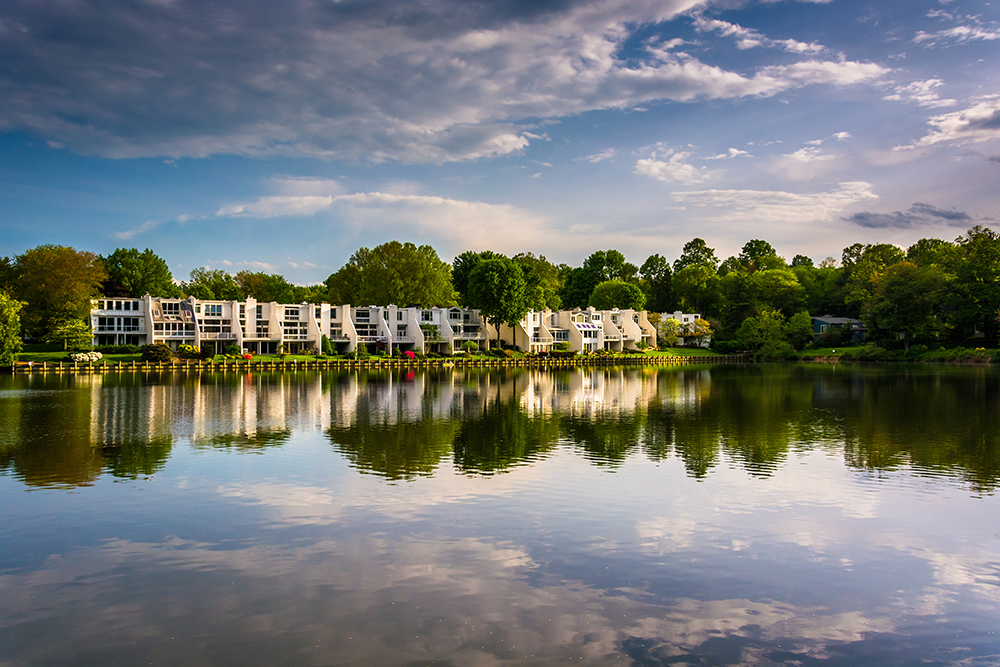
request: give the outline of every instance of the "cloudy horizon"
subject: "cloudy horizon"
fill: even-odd
[[[322,281],[357,249],[394,239],[433,245],[446,260],[465,250],[528,251],[577,266],[596,249],[617,248],[637,265],[653,252],[675,259],[685,241],[701,236],[725,258],[751,238],[765,238],[786,258],[802,253],[818,260],[858,241],[909,244],[923,236],[952,239],[974,224],[995,224],[1000,198],[1000,13],[988,2],[927,0],[881,8],[855,0],[646,0],[461,2],[457,0],[240,2],[11,0],[0,9],[0,194],[5,210],[0,256],[50,242],[107,254],[117,247],[152,247],[181,279],[194,267],[264,268],[301,283]]]

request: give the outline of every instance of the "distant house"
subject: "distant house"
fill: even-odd
[[[866,339],[866,326],[861,320],[843,317],[837,317],[830,315],[825,315],[820,317],[812,317],[813,329],[813,338],[815,342],[824,334],[840,331],[843,343],[863,343]]]

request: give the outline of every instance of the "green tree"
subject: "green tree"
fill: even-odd
[[[786,319],[778,310],[764,309],[756,316],[746,318],[741,324],[736,333],[736,340],[747,350],[757,351],[774,342],[784,342]]]
[[[589,305],[599,310],[610,310],[615,308],[641,310],[645,308],[646,297],[640,288],[636,285],[619,280],[609,280],[600,283],[594,289],[590,298]]]
[[[919,266],[937,265],[947,271],[953,270],[961,260],[962,250],[958,244],[939,239],[925,238],[919,240],[906,249],[906,260]]]
[[[296,303],[301,301],[295,286],[290,283],[282,276],[278,274],[268,274],[264,272],[251,272],[243,269],[234,276],[234,280],[239,287],[244,298],[253,298],[260,302]]]
[[[20,313],[24,305],[23,303],[10,297],[6,292],[0,290],[0,367],[11,366],[16,359],[17,354],[21,351],[22,347]]]
[[[753,276],[753,284],[757,309],[770,308],[781,310],[786,316],[796,312],[801,308],[805,293],[794,271],[786,268],[767,269],[756,272]]]
[[[585,308],[589,302],[590,296],[598,282],[590,271],[581,267],[573,267],[564,272],[565,277],[560,296],[564,308]]]
[[[203,267],[193,269],[190,274],[190,280],[182,284],[182,292],[201,300],[219,300],[228,301],[241,300],[242,296],[241,290],[232,275],[220,269],[208,269]]]
[[[681,325],[680,321],[672,318],[663,318],[660,322],[657,328],[657,337],[659,342],[665,344],[670,347],[674,347],[679,339],[681,330]]]
[[[721,303],[721,294],[719,290],[719,279],[713,267],[707,264],[692,264],[681,269],[675,273],[673,283],[680,306],[686,312],[715,315]]]
[[[452,283],[460,303],[464,306],[469,307],[469,278],[478,263],[483,260],[503,257],[503,255],[488,250],[483,252],[466,251],[455,257],[452,264]]]
[[[782,269],[786,268],[784,260],[778,256],[776,251],[768,242],[758,239],[752,239],[744,245],[737,259],[744,270],[751,272],[773,269]]]
[[[943,269],[933,265],[924,267],[905,261],[889,266],[876,288],[873,298],[866,311],[865,321],[870,333],[882,331],[892,334],[903,334],[904,348],[908,350],[912,339],[934,339],[945,331],[945,323],[941,313],[945,280]]]
[[[813,340],[813,328],[812,319],[808,313],[804,312],[800,312],[793,315],[787,322],[784,328],[784,338],[791,344],[794,349],[799,350],[803,349],[807,344]]]
[[[119,248],[102,259],[108,276],[104,284],[103,293],[107,296],[124,296],[138,298],[147,294],[160,297],[176,297],[179,293],[179,286],[174,283],[172,275],[166,262],[148,248],[141,252],[135,248]]]
[[[807,256],[800,254],[796,254],[791,263],[791,267],[796,268],[801,267],[808,268],[812,268],[815,266],[813,260]]]
[[[391,241],[372,248],[362,247],[352,255],[348,263],[326,281],[333,303],[348,303],[362,305],[413,305],[423,307],[455,305],[456,298],[451,279],[451,267],[441,260],[431,246]]]
[[[903,260],[904,256],[903,252],[899,247],[889,244],[880,244],[868,245],[854,244],[843,251],[844,282],[843,299],[852,316],[861,313],[874,294],[876,286],[888,267]]]
[[[14,264],[17,277],[13,297],[27,304],[21,319],[25,332],[31,336],[43,338],[59,323],[75,319],[81,320],[89,316],[92,298],[99,295],[101,286],[107,275],[103,263],[96,254],[64,246],[42,245],[16,256]]]
[[[528,292],[533,309],[540,310],[547,308],[554,310],[559,310],[562,304],[559,292],[562,286],[558,267],[547,260],[545,256],[536,256],[529,252],[516,254],[511,258],[520,265],[524,274]]]
[[[638,268],[633,264],[627,262],[623,254],[619,250],[610,249],[605,251],[597,251],[593,253],[584,261],[583,268],[589,272],[595,278],[595,284],[611,280],[632,281],[636,278]]]
[[[951,300],[954,308],[956,324],[963,328],[968,335],[974,326],[992,338],[996,337],[997,330],[995,316],[1000,306],[1000,237],[989,228],[977,225],[955,241],[961,249],[962,261],[957,264],[955,271],[954,288]]]
[[[71,349],[75,350],[80,349],[90,348],[92,339],[92,332],[85,322],[81,320],[75,319],[73,320],[68,320],[55,324],[45,337],[46,342],[61,342],[64,350]]]
[[[709,266],[714,274],[719,264],[719,261],[716,256],[713,249],[708,247],[705,241],[700,238],[695,238],[684,245],[681,256],[674,263],[673,269],[675,274],[679,273],[683,269],[691,266],[704,265]]]
[[[498,257],[480,261],[469,277],[469,306],[479,309],[481,317],[498,328],[502,324],[513,326],[524,317],[530,308],[525,293],[525,283],[520,265],[506,257]]]
[[[639,270],[642,280],[641,285],[647,298],[646,303],[647,309],[654,312],[665,312],[672,311],[674,307],[674,300],[671,264],[660,254],[655,254],[648,257]]]

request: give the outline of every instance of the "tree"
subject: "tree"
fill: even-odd
[[[952,299],[957,324],[966,328],[976,327],[991,337],[995,337],[997,323],[994,317],[1000,305],[1000,237],[989,228],[977,225],[955,241],[960,246],[962,261],[956,266]]]
[[[497,257],[480,261],[469,276],[468,286],[469,292],[469,306],[479,309],[481,316],[499,330],[500,325],[507,324],[513,327],[530,310],[525,293],[525,284],[523,274],[519,264],[506,257]]]
[[[948,271],[953,269],[961,260],[962,250],[958,244],[939,239],[925,238],[919,240],[906,249],[906,260],[919,266],[937,265]]]
[[[259,302],[296,303],[301,301],[296,287],[290,283],[282,276],[278,274],[269,274],[262,272],[251,272],[243,269],[234,276],[234,280],[241,290],[243,298],[253,298]]]
[[[182,291],[189,295],[201,300],[213,300],[234,301],[242,299],[241,290],[232,275],[220,269],[209,269],[201,267],[193,269],[190,274],[190,280],[182,284]]]
[[[647,298],[646,303],[647,309],[654,312],[664,312],[671,311],[674,306],[674,300],[671,264],[660,254],[655,254],[648,257],[639,270],[642,280],[641,285]]]
[[[25,304],[12,298],[4,291],[0,290],[0,367],[12,366],[22,348],[20,313]]]
[[[685,267],[675,273],[673,282],[677,297],[682,309],[686,312],[692,312],[702,314],[710,310],[713,314],[720,302],[719,281],[712,266],[705,264],[694,264]]]
[[[796,268],[800,267],[809,268],[813,268],[814,264],[813,260],[807,256],[800,254],[796,254],[791,263],[791,267]]]
[[[90,348],[92,339],[92,334],[90,329],[83,320],[74,319],[64,321],[56,324],[48,333],[45,338],[46,342],[61,342],[64,350],[73,349]]]
[[[564,273],[565,277],[564,282],[559,294],[564,308],[585,308],[589,302],[590,296],[597,283],[592,272],[580,267],[573,267]]]
[[[597,285],[591,294],[589,305],[599,310],[610,310],[616,308],[623,309],[644,310],[646,298],[641,289],[636,285],[619,280],[608,280]]]
[[[845,282],[843,296],[843,301],[852,314],[860,313],[873,296],[876,286],[885,270],[890,266],[903,260],[904,256],[903,252],[899,247],[889,244],[881,244],[867,245],[855,244],[844,249],[843,260]]]
[[[803,349],[807,344],[813,340],[813,328],[812,319],[808,313],[804,312],[800,312],[795,314],[789,319],[784,328],[784,338],[791,344],[794,349],[799,350]]]
[[[795,272],[787,268],[780,269],[766,269],[753,274],[752,279],[755,295],[755,300],[758,310],[768,307],[780,310],[788,316],[801,308],[805,292],[800,283]]]
[[[21,320],[25,331],[28,335],[41,338],[47,334],[59,323],[75,319],[81,320],[89,316],[92,298],[100,295],[100,288],[107,275],[103,263],[96,254],[64,246],[42,245],[16,256],[14,264],[17,276],[13,297],[26,303]]]
[[[468,307],[469,283],[469,277],[476,266],[482,260],[502,257],[504,256],[489,250],[481,252],[467,251],[455,257],[452,264],[452,281],[453,287],[458,296],[459,302],[464,306]]]
[[[704,240],[700,238],[695,238],[684,245],[681,256],[674,263],[673,269],[675,274],[690,266],[705,265],[711,267],[713,274],[718,267],[719,261],[716,256],[713,249],[709,248]]]
[[[455,305],[456,297],[451,278],[451,267],[441,260],[431,246],[391,241],[369,249],[364,246],[353,254],[347,264],[326,280],[333,303],[385,305],[393,304],[426,307]]]
[[[148,248],[141,252],[134,248],[119,248],[103,259],[103,264],[108,275],[102,292],[107,296],[124,296],[138,298],[148,294],[161,297],[177,297],[179,290],[165,261]]]
[[[681,322],[672,318],[666,318],[662,320],[657,328],[657,337],[660,342],[672,347],[677,343],[681,329]]]
[[[562,286],[558,267],[547,260],[545,256],[536,256],[529,252],[516,254],[511,258],[520,265],[524,274],[528,293],[534,310],[542,310],[546,308],[553,310],[560,310],[562,301],[559,292]]]
[[[630,281],[634,280],[638,271],[636,266],[626,261],[624,255],[618,250],[611,249],[604,251],[597,251],[592,254],[584,261],[583,268],[589,272],[595,279],[595,284],[611,280]]]
[[[752,239],[744,245],[737,259],[745,271],[753,272],[764,270],[786,268],[784,260],[779,257],[774,249],[768,242],[758,239]]]
[[[905,261],[890,266],[880,281],[865,314],[866,324],[871,332],[880,330],[893,334],[902,334],[906,351],[913,339],[932,339],[940,335],[945,329],[944,319],[941,315],[942,294],[945,284],[944,271],[933,265],[924,267]]]

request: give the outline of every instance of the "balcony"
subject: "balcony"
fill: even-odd
[[[359,342],[368,343],[376,343],[385,341],[385,336],[375,336],[367,335],[365,336],[359,336],[358,339]]]
[[[328,336],[331,341],[336,341],[345,342],[350,340],[346,334],[341,333],[337,334],[332,334]]]
[[[238,335],[234,333],[218,332],[212,332],[210,333],[202,333],[200,337],[206,340],[236,340],[238,337]]]
[[[145,333],[145,328],[142,326],[126,326],[116,327],[113,325],[105,325],[96,327],[96,331],[100,333],[120,333],[124,332],[137,333]]]
[[[159,338],[159,337],[166,338],[187,338],[192,339],[196,336],[194,331],[154,331],[154,337]]]
[[[549,344],[553,343],[553,338],[550,336],[532,336],[531,341],[534,344]]]
[[[467,340],[474,340],[485,339],[485,335],[479,331],[464,331],[460,332],[456,332],[453,337],[455,338]]]
[[[622,340],[622,335],[617,333],[612,333],[604,332],[604,341],[617,341]]]
[[[414,337],[406,335],[397,335],[393,337],[393,341],[399,343],[411,343],[415,342]]]
[[[312,340],[312,337],[308,334],[282,334],[282,340],[287,341],[301,341]]]

